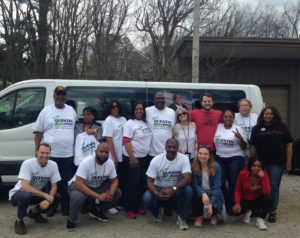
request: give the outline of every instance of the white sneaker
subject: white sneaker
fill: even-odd
[[[112,207],[113,208],[108,209],[108,214],[113,215],[114,215],[118,214],[118,210],[116,208]]]
[[[267,227],[263,219],[258,217],[256,221],[256,226],[261,230],[267,230]]]
[[[162,218],[164,213],[164,207],[160,207],[159,209],[158,216],[157,217],[153,217],[153,222],[156,223],[161,223],[162,222]]]
[[[251,220],[251,216],[252,212],[251,210],[246,210],[248,211],[244,214],[243,221],[244,223],[249,224],[250,224]]]
[[[177,218],[177,225],[178,225],[180,230],[188,230],[189,228],[189,226],[187,224],[185,220],[183,220],[179,215]]]

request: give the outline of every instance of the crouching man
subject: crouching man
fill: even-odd
[[[40,214],[41,211],[45,211],[56,205],[55,197],[57,189],[57,182],[61,180],[57,164],[53,161],[49,160],[51,151],[50,144],[42,143],[37,147],[36,158],[28,159],[23,162],[21,166],[18,178],[19,180],[13,189],[9,190],[9,198],[14,206],[17,206],[17,218],[14,225],[14,229],[16,233],[22,235],[27,233],[27,229],[24,223],[23,219],[26,215],[30,218],[35,220],[38,223],[46,223],[49,221]],[[37,205],[30,209],[27,214],[28,205]]]
[[[118,183],[117,176],[114,164],[112,160],[108,160],[109,150],[107,143],[100,143],[97,148],[95,157],[87,158],[81,162],[77,170],[76,175],[70,182],[68,190],[70,197],[70,206],[69,215],[66,227],[70,231],[75,230],[77,224],[78,214],[80,209],[83,204],[87,204],[90,216],[102,222],[106,222],[109,220],[104,213],[118,202],[121,194],[120,190],[118,188]]]
[[[144,205],[150,209],[154,217],[152,222],[161,222],[165,206],[170,206],[170,203],[177,202],[178,208],[178,212],[177,223],[180,230],[185,230],[189,229],[186,220],[188,216],[189,208],[192,195],[192,189],[189,184],[191,183],[191,168],[189,160],[184,154],[178,153],[178,143],[176,139],[172,138],[167,140],[166,145],[166,152],[163,153],[153,158],[147,171],[147,185],[148,189],[145,193],[143,198],[144,202]]]

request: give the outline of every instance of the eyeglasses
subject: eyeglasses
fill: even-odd
[[[118,105],[114,105],[113,104],[112,109],[116,109],[120,107]]]
[[[187,115],[187,113],[185,112],[181,113],[179,113],[178,116],[179,117],[183,115]]]

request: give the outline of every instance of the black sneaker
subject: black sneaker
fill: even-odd
[[[277,222],[276,221],[276,211],[274,210],[269,212],[268,222],[273,223]]]
[[[69,220],[71,219],[68,219],[66,227],[68,230],[69,231],[71,232],[76,230],[76,223],[75,223],[71,221]]]
[[[34,219],[36,223],[46,223],[49,221],[43,217],[40,213],[33,213],[31,209],[30,208],[28,215],[29,218]]]
[[[49,208],[46,213],[47,217],[53,217],[56,213],[57,208],[57,204],[52,204]]]
[[[89,212],[89,216],[93,218],[95,218],[102,222],[108,222],[109,220],[107,216],[103,213],[101,211],[97,211],[94,209],[93,209]]]
[[[25,225],[23,219],[22,221],[18,221],[16,220],[14,225],[14,229],[16,234],[23,235],[27,234],[27,229]]]

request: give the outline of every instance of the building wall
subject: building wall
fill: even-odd
[[[296,138],[300,137],[300,82],[299,84],[300,76],[300,60],[275,60],[269,59],[265,60],[261,59],[241,59],[217,70],[216,78],[216,82],[225,83],[240,83],[255,84],[261,87],[264,97],[264,89],[266,94],[268,94],[269,104],[273,104],[279,108],[293,135]],[[269,90],[273,88],[273,99]],[[285,90],[286,96],[282,96]],[[282,99],[279,103],[278,98]],[[286,104],[286,109],[284,108],[284,104]]]
[[[227,59],[223,59],[224,65],[222,65],[222,60],[201,60],[200,69],[200,82],[223,83],[254,84],[260,86],[268,99],[267,104],[273,104],[280,109],[284,119],[287,123],[295,139],[300,137],[300,60],[282,59],[231,59],[229,63],[226,64]],[[187,79],[191,79],[191,58],[186,57],[180,59],[178,66],[181,72],[185,72],[185,76]],[[270,92],[273,88],[273,100],[270,96]],[[287,90],[285,98],[282,93]],[[276,98],[276,89],[278,92],[278,98]],[[281,98],[280,102],[277,101]]]

